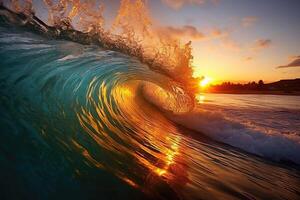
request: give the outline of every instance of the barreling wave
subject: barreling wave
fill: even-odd
[[[20,148],[40,154],[49,158],[47,168],[66,167],[66,162],[72,164],[79,176],[85,173],[92,173],[86,167],[94,168],[107,171],[116,176],[134,188],[138,188],[152,195],[151,188],[148,184],[164,184],[164,188],[170,190],[170,195],[175,192],[164,182],[158,182],[158,177],[163,175],[167,176],[167,171],[173,160],[179,152],[178,146],[181,140],[180,136],[176,134],[176,127],[169,122],[139,95],[142,91],[143,85],[152,83],[166,91],[174,92],[180,89],[180,85],[167,76],[153,71],[136,59],[120,53],[103,49],[92,45],[84,46],[76,43],[65,41],[50,40],[14,27],[0,26],[1,99],[1,118],[3,122],[1,128],[3,141],[8,141],[27,131],[32,131],[29,141],[34,143],[26,147],[26,142],[19,145]],[[56,159],[51,157],[51,149],[48,153],[48,147],[64,157],[68,157],[67,161],[58,164]],[[2,142],[1,149],[11,152],[18,148],[12,144]],[[18,154],[25,155],[25,150]],[[28,157],[35,154],[28,152]],[[48,190],[44,188],[40,190]]]
[[[5,170],[0,171],[17,176],[21,186],[28,185],[28,193],[36,195],[34,199],[45,199],[57,196],[61,188],[72,188],[72,196],[77,199],[82,198],[91,199],[93,193],[105,196],[116,192],[107,190],[108,185],[118,185],[119,193],[123,194],[127,185],[147,194],[155,199],[248,199],[269,197],[275,199],[279,197],[296,199],[299,194],[298,182],[300,177],[293,170],[270,163],[259,158],[205,138],[169,120],[166,116],[175,114],[179,117],[189,114],[194,105],[193,90],[189,77],[191,72],[188,64],[191,58],[189,44],[179,51],[171,61],[164,60],[172,50],[164,50],[153,57],[146,51],[148,43],[138,44],[130,41],[136,38],[115,35],[96,28],[94,12],[86,13],[88,4],[67,8],[71,12],[63,11],[67,6],[61,6],[65,3],[78,1],[60,1],[61,5],[46,1],[51,11],[49,26],[34,15],[31,4],[19,4],[15,1],[14,12],[2,6],[0,10],[0,94],[1,142],[1,165]],[[88,15],[92,23],[87,22],[82,24],[95,24],[87,32],[75,30],[71,25],[70,20],[77,12],[81,15]],[[221,122],[213,117],[203,121],[208,115],[199,117],[201,123],[195,129],[205,131],[218,141],[225,139],[207,127],[216,128],[208,122]],[[128,13],[137,7],[143,9],[143,4],[127,4],[123,2],[119,14],[129,18]],[[115,26],[121,25],[128,28],[120,16],[116,21]],[[193,116],[187,119],[191,123],[198,117]],[[20,199],[26,192],[21,189]],[[103,20],[97,23],[101,28]],[[122,182],[114,181],[115,176]],[[272,188],[281,188],[281,190],[272,190]],[[233,140],[228,141],[234,146]],[[218,129],[223,131],[225,126]]]
[[[122,0],[120,8],[112,26],[109,30],[104,30],[104,23],[103,12],[104,8],[102,4],[97,5],[95,1],[63,0],[57,2],[49,0],[44,1],[48,9],[48,13],[49,17],[48,21],[49,25],[38,18],[35,14],[31,0],[27,0],[21,4],[18,0],[14,0],[9,4],[12,10],[6,9],[1,3],[1,10],[3,18],[2,19],[26,28],[48,37],[59,39],[64,39],[83,44],[95,44],[106,49],[123,53],[127,55],[135,57],[140,61],[148,65],[151,69],[170,77],[181,84],[189,95],[194,98],[194,95],[197,90],[197,84],[198,79],[193,77],[193,70],[191,66],[191,62],[193,58],[191,50],[191,41],[182,46],[180,41],[175,39],[165,38],[158,33],[154,28],[151,28],[151,19],[145,5],[145,2],[141,0],[132,1],[128,0]]]
[[[290,141],[292,145],[287,142],[281,142],[287,138],[283,135],[276,139],[265,134],[250,130],[246,129],[241,131],[241,133],[237,133],[235,129],[223,130],[221,134],[216,127],[208,124],[203,126],[200,125],[206,120],[201,112],[195,115],[190,113],[195,105],[194,99],[196,90],[196,80],[193,76],[190,64],[192,57],[190,43],[182,46],[178,42],[163,39],[158,36],[150,27],[151,23],[151,19],[143,1],[139,0],[133,2],[128,0],[121,1],[120,8],[112,26],[111,30],[104,30],[103,5],[98,4],[94,1],[88,1],[68,0],[58,1],[44,0],[45,4],[48,10],[49,19],[47,24],[38,18],[35,14],[32,2],[29,0],[22,2],[15,0],[8,4],[12,10],[8,9],[1,4],[0,11],[2,24],[11,25],[16,25],[30,31],[52,39],[60,39],[67,40],[86,45],[95,45],[107,50],[119,52],[135,58],[146,65],[151,70],[159,74],[157,77],[166,76],[170,79],[159,85],[156,84],[162,81],[157,78],[152,83],[148,80],[135,86],[137,92],[142,95],[147,102],[168,114],[176,114],[175,119],[180,118],[180,124],[204,133],[217,140],[238,147],[255,154],[262,155],[277,160],[285,159],[294,161],[299,163],[297,154],[299,146],[297,142]],[[245,130],[250,137],[257,138],[257,134],[260,134],[263,142],[270,141],[267,145],[262,146],[260,141],[254,140],[246,141],[242,145],[240,140],[245,136]],[[275,153],[271,149],[274,145],[278,146],[279,142],[281,147],[287,149],[287,153],[281,152]],[[59,59],[60,61],[71,60],[82,56],[76,53],[76,56],[70,55]],[[231,122],[227,121],[224,126],[231,126]],[[77,27],[82,30],[76,30],[74,25],[77,20]],[[189,120],[191,115],[193,119],[202,116],[197,120]],[[223,121],[226,119],[217,119],[212,121]],[[143,76],[136,71],[138,77]],[[223,137],[226,132],[229,136]],[[207,117],[211,114],[203,114]],[[213,126],[213,130],[207,130]],[[123,80],[119,77],[119,81]]]
[[[103,5],[98,5],[93,1],[64,0],[55,2],[50,0],[45,0],[49,16],[48,25],[36,16],[31,1],[20,2],[16,0],[10,3],[11,10],[1,5],[0,9],[1,23],[24,28],[29,31],[51,39],[62,39],[86,45],[96,45],[105,50],[122,53],[143,63],[156,75],[152,74],[150,78],[137,68],[134,69],[134,76],[129,78],[116,77],[117,80],[109,80],[112,88],[119,88],[113,84],[129,79],[141,79],[137,85],[135,81],[134,91],[122,86],[123,90],[118,89],[115,95],[121,93],[121,100],[123,94],[135,93],[141,95],[143,99],[163,112],[168,116],[174,114],[171,118],[174,122],[203,133],[214,139],[240,148],[249,152],[275,160],[290,160],[300,164],[298,155],[299,149],[298,136],[287,138],[284,134],[275,136],[250,129],[238,123],[234,123],[217,115],[215,120],[211,113],[192,111],[195,104],[195,83],[196,79],[192,77],[192,70],[190,65],[191,57],[191,42],[181,47],[178,43],[160,38],[149,28],[151,20],[143,1],[139,0],[135,1],[123,0],[111,30],[104,31]],[[80,51],[57,60],[63,63],[83,57]],[[102,81],[101,89],[105,95],[110,95],[102,79],[102,74],[99,81],[93,79],[92,84],[98,84]],[[78,28],[82,31],[74,29],[73,24],[79,16]],[[276,146],[286,151],[277,151],[271,150]],[[124,102],[117,102],[113,105],[121,106]],[[105,103],[101,107],[112,102],[102,99]],[[210,123],[206,124],[207,118],[211,119]],[[142,40],[138,38],[142,36],[147,37]],[[105,115],[100,119],[108,119]],[[164,50],[155,48],[157,45]],[[251,137],[246,141],[244,137]],[[135,19],[139,19],[137,24]]]

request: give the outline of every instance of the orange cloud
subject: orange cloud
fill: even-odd
[[[253,57],[249,56],[250,57],[246,57],[245,60],[246,61],[250,61],[254,59]]]
[[[291,62],[296,59],[300,57],[300,56],[292,55],[288,57],[288,60]]]
[[[258,18],[254,16],[248,16],[243,18],[242,18],[241,22],[243,27],[250,27],[252,26],[257,22]]]
[[[195,27],[191,25],[184,25],[186,26],[178,27],[169,26],[163,27],[158,27],[157,31],[159,35],[165,38],[174,39],[180,39],[184,38],[190,40],[198,40],[196,41],[202,40],[215,39],[220,38],[224,38],[228,37],[228,32],[225,30],[223,30],[216,28],[203,32],[199,30]]]
[[[283,68],[296,67],[300,67],[300,56],[295,56],[293,61],[286,65],[276,67],[279,68]]]
[[[272,42],[270,39],[259,39],[257,40],[256,40],[253,46],[253,49],[256,50],[267,48],[271,46]]]
[[[178,39],[180,38],[187,37],[190,39],[197,40],[201,40],[205,38],[206,36],[195,27],[194,26],[186,25],[187,26],[179,27],[168,26],[166,27],[162,27],[158,29],[159,34],[164,37],[174,38]]]
[[[236,42],[229,37],[226,37],[220,41],[222,41],[222,46],[227,49],[233,51],[240,51],[241,49],[241,45]]]
[[[219,3],[219,0],[163,0],[161,1],[170,7],[174,9],[180,9],[182,7],[187,4],[190,5],[199,5],[197,6],[205,4],[208,1],[210,1],[215,5]]]
[[[213,40],[215,39],[220,41],[220,43],[221,47],[226,49],[227,50],[231,51],[235,51],[237,52],[241,50],[241,45],[235,41],[230,37],[230,33],[229,31],[225,29],[225,30],[218,28],[213,28],[209,30],[203,31],[201,31],[195,27],[191,25],[184,25],[186,26],[178,27],[169,26],[163,27],[158,27],[156,30],[156,34],[157,34],[162,38],[169,40],[169,39],[173,40],[177,40],[186,41],[184,40],[195,41]]]
[[[210,34],[209,34],[211,38],[216,38],[227,37],[229,35],[228,31],[219,29],[220,28],[213,28],[210,32]]]

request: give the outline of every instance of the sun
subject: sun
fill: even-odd
[[[212,81],[212,79],[208,77],[204,77],[199,83],[199,85],[201,88],[205,88],[205,87],[209,86],[209,85]]]

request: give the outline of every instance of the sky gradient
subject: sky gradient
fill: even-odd
[[[234,0],[148,0],[147,4],[154,25],[163,28],[167,34],[179,38],[183,41],[192,41],[194,59],[193,64],[196,68],[197,74],[207,76],[218,82],[224,81],[243,82],[263,80],[267,83],[281,79],[300,78],[300,0],[244,0],[240,1]],[[115,17],[119,4],[119,0],[101,0],[105,5],[105,17],[110,21]],[[43,16],[43,6],[41,1],[34,1],[34,4],[41,8],[37,11],[37,15]]]
[[[300,67],[294,67],[276,68],[279,66],[286,66],[294,60],[300,55],[300,1],[294,0],[262,0],[241,1],[231,0],[209,1],[169,1],[149,1],[151,8],[151,13],[155,13],[154,17],[158,18],[163,25],[181,28],[188,25],[195,27],[199,33],[203,33],[203,37],[195,37],[189,36],[185,39],[193,40],[193,46],[194,64],[199,69],[199,73],[220,81],[229,80],[243,82],[262,79],[268,82],[280,79],[295,78],[300,77]],[[176,2],[182,2],[181,6],[176,6]],[[196,2],[205,2],[199,4]]]

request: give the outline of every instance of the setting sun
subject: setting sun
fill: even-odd
[[[211,84],[212,79],[208,77],[203,78],[199,83],[199,86],[202,88],[204,88],[208,86],[209,86],[210,82]]]

